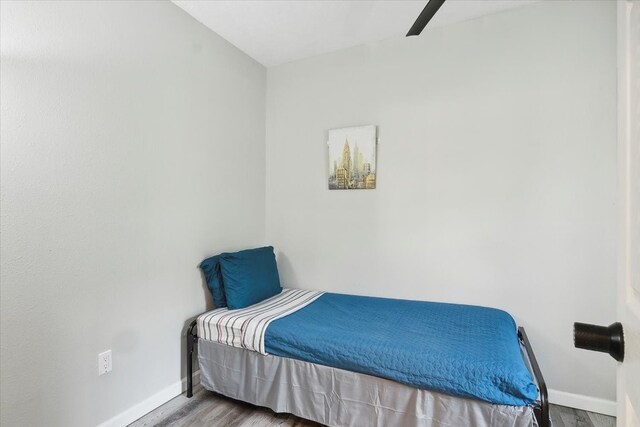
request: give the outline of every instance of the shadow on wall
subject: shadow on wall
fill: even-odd
[[[286,255],[282,252],[277,252],[277,264],[278,272],[282,288],[283,287],[290,287],[299,288],[301,287],[294,270],[292,264]],[[288,278],[288,283],[283,283],[283,277]]]

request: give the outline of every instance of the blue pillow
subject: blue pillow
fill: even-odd
[[[212,295],[214,304],[216,308],[221,308],[227,306],[223,281],[219,261],[221,256],[215,256],[204,260],[199,266],[202,271],[203,271],[207,285]]]
[[[234,253],[221,253],[219,261],[223,278],[227,305],[229,309],[240,309],[257,303],[280,293],[282,289],[280,283],[273,247],[268,247],[246,250]]]

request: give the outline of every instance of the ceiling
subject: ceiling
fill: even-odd
[[[376,1],[322,0],[268,0],[223,0],[213,1],[191,0],[171,0],[178,6],[225,39],[265,66],[273,66],[292,61],[387,38],[404,36],[426,4],[426,0],[413,1],[399,0]],[[466,20],[531,3],[537,0],[447,0],[429,24],[428,28]]]

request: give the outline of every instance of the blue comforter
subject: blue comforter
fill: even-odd
[[[271,354],[386,378],[418,388],[434,390],[457,396],[474,398],[497,404],[520,406],[533,404],[538,397],[538,390],[521,356],[515,322],[508,313],[496,309],[473,306],[367,297],[327,293],[311,304],[290,315],[272,322],[267,329],[265,339],[266,351]]]

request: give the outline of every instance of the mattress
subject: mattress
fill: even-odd
[[[498,405],[407,386],[397,382],[373,376],[272,355],[265,356],[260,353],[200,339],[198,346],[200,381],[205,389],[233,398],[272,409],[276,412],[289,413],[330,426],[341,427],[497,427],[537,427],[532,407]]]
[[[460,397],[476,399],[500,405],[525,406],[534,404],[538,396],[538,389],[521,355],[515,323],[509,314],[500,310],[484,307],[357,296],[327,293],[296,311],[270,322],[264,331],[264,346],[268,354],[389,379],[415,388],[440,392]],[[208,330],[223,329],[218,325],[209,325]],[[219,317],[202,315],[199,321]],[[199,323],[199,335],[208,328],[201,328]],[[279,304],[276,298],[272,304]]]

